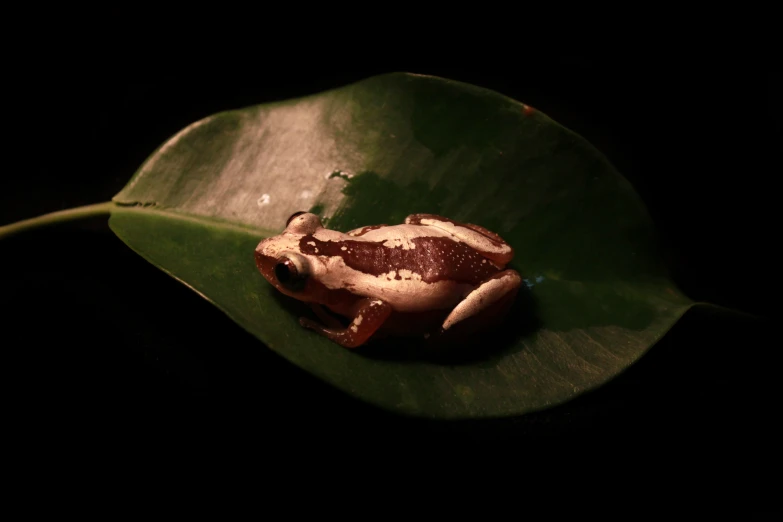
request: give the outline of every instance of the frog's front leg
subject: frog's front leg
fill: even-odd
[[[510,305],[522,282],[522,278],[516,271],[509,269],[497,273],[484,280],[481,284],[467,295],[451,312],[446,318],[442,325],[444,331],[459,323],[472,318],[480,319],[488,314],[492,315],[501,313],[504,307]],[[496,317],[486,317],[488,323]]]
[[[339,320],[332,316],[327,313],[320,304],[312,303],[311,302],[310,307],[320,320],[328,326],[332,328],[338,328],[338,329],[343,327]]]
[[[326,327],[308,318],[300,318],[300,325],[310,329],[347,348],[355,348],[365,343],[383,324],[392,312],[391,305],[379,299],[365,298],[360,303],[354,319],[347,328]]]

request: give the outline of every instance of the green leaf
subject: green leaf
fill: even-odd
[[[517,415],[561,403],[610,380],[644,354],[693,303],[674,287],[658,254],[652,221],[631,185],[584,139],[524,104],[488,90],[440,78],[391,73],[310,97],[220,113],[190,125],[157,149],[114,199],[110,227],[132,249],[206,298],[282,356],[346,392],[378,406],[406,414],[439,418],[460,418]],[[521,273],[527,284],[504,326],[467,351],[435,355],[419,350],[419,344],[400,338],[350,351],[298,325],[297,319],[310,310],[273,289],[256,270],[252,251],[262,238],[281,232],[288,216],[299,209],[317,212],[329,228],[344,231],[364,225],[400,223],[410,213],[433,213],[491,228],[512,244],[517,255],[510,266]]]

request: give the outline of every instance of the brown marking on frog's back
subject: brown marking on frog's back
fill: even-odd
[[[376,276],[394,271],[396,280],[418,278],[427,283],[448,280],[463,283],[475,284],[500,271],[498,267],[489,261],[476,250],[465,244],[443,237],[415,237],[408,240],[415,247],[406,249],[399,245],[394,247],[386,246],[383,241],[375,242],[355,240],[329,241],[321,241],[311,235],[301,237],[299,244],[302,253],[319,256],[340,256],[347,266],[357,271]],[[403,270],[411,273],[400,274]]]
[[[446,222],[450,223],[454,225],[470,229],[484,236],[497,246],[508,245],[508,243],[501,237],[497,234],[479,225],[461,222],[441,216],[433,214],[412,214],[406,218],[406,223],[420,225],[423,219],[427,219]]]
[[[353,237],[359,237],[369,232],[370,231],[375,230],[386,227],[389,225],[383,224],[379,225],[367,226],[361,228],[349,231],[347,234]]]

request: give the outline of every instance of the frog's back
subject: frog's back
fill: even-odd
[[[416,225],[398,225],[372,228],[357,236],[343,235],[341,240],[332,239],[324,241],[318,239],[318,234],[305,236],[300,241],[301,251],[306,254],[341,257],[347,266],[362,273],[378,277],[385,275],[390,279],[410,279],[427,283],[450,281],[458,283],[477,284],[502,269],[466,243],[454,240],[448,233]]]

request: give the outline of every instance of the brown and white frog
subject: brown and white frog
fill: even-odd
[[[288,219],[285,230],[279,235],[262,240],[255,249],[256,264],[264,278],[282,293],[309,304],[324,324],[302,317],[300,324],[347,348],[355,348],[374,338],[386,335],[422,335],[426,337],[439,337],[450,331],[474,332],[501,321],[518,292],[522,279],[515,270],[505,268],[514,256],[513,248],[498,235],[478,225],[463,223],[433,214],[414,214],[407,217],[403,224],[366,226],[344,233],[324,228],[318,216],[312,213],[297,212]],[[323,307],[350,320],[347,326],[326,312]]]

